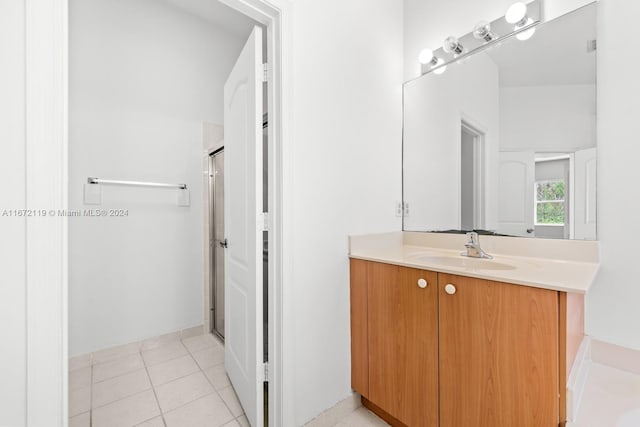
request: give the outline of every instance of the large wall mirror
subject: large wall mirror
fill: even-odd
[[[404,206],[403,229],[407,231],[460,231],[481,230],[491,234],[528,237],[596,240],[596,2],[568,14],[538,25],[533,36],[524,41],[514,37],[504,39],[456,63],[450,63],[442,73],[431,72],[404,84],[403,196]]]

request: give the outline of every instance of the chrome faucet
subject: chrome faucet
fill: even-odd
[[[469,232],[466,234],[467,238],[467,242],[465,243],[466,251],[461,254],[461,255],[470,257],[479,258],[493,259],[492,256],[484,252],[480,246],[478,233],[474,232]]]

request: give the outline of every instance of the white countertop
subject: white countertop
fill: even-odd
[[[379,235],[355,236],[350,238],[350,257],[353,258],[392,264],[438,272],[485,279],[565,292],[585,294],[593,282],[600,264],[589,253],[583,257],[571,256],[566,259],[557,259],[558,255],[554,253],[555,259],[543,256],[512,256],[488,252],[495,258],[491,260],[469,258],[461,255],[462,249],[451,249],[452,244],[432,245],[441,242],[443,236],[438,236],[434,239],[422,238],[422,244],[416,244],[416,237],[408,238],[401,233],[389,233]],[[527,239],[521,239],[522,244],[533,243]],[[457,243],[461,238],[457,236],[450,238]],[[584,250],[584,242],[575,242],[583,247],[576,250]],[[481,241],[491,241],[483,235]],[[554,245],[544,241],[541,245]],[[597,242],[588,242],[596,244],[595,248],[597,253]],[[524,250],[520,249],[517,253],[522,254]],[[485,268],[492,265],[495,269]],[[546,253],[551,251],[544,247]]]

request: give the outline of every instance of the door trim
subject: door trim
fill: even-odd
[[[270,78],[268,88],[270,119],[269,144],[269,204],[272,221],[269,245],[269,311],[273,314],[269,326],[269,347],[270,359],[269,408],[270,422],[274,425],[293,425],[293,375],[283,373],[283,365],[292,351],[289,337],[293,328],[288,320],[291,309],[283,305],[292,273],[292,264],[284,249],[291,247],[292,181],[293,169],[290,140],[292,133],[293,95],[290,80],[292,73],[292,6],[290,0],[220,0],[225,4],[266,26]],[[27,209],[68,210],[68,36],[69,32],[68,0],[25,0],[26,116],[26,157]],[[26,235],[27,287],[27,351],[26,400],[28,425],[66,426],[68,422],[68,258],[67,223],[64,217],[28,218]]]
[[[474,229],[486,229],[485,218],[485,189],[486,185],[485,158],[485,132],[473,125],[463,116],[461,123],[461,130],[465,131],[473,136],[473,207],[474,213],[473,217]],[[459,212],[460,219],[462,216],[462,212]],[[462,193],[462,188],[459,192]]]
[[[26,158],[26,209],[46,210],[48,217],[28,217],[26,226],[26,425],[65,426],[68,418],[68,373],[67,369],[68,349],[68,265],[67,220],[56,212],[68,209],[68,105],[67,86],[68,78],[67,63],[68,8],[66,0],[26,0],[24,4],[25,16],[25,72],[26,128],[25,148]]]

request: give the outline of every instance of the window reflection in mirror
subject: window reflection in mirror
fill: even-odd
[[[529,237],[595,239],[596,107],[596,54],[593,48],[596,37],[596,3],[540,25],[535,35],[524,42],[513,37],[450,66],[440,75],[431,73],[406,83],[404,89],[403,200],[412,206],[410,214],[403,218],[403,228],[408,231],[433,231],[481,229],[496,234]]]

